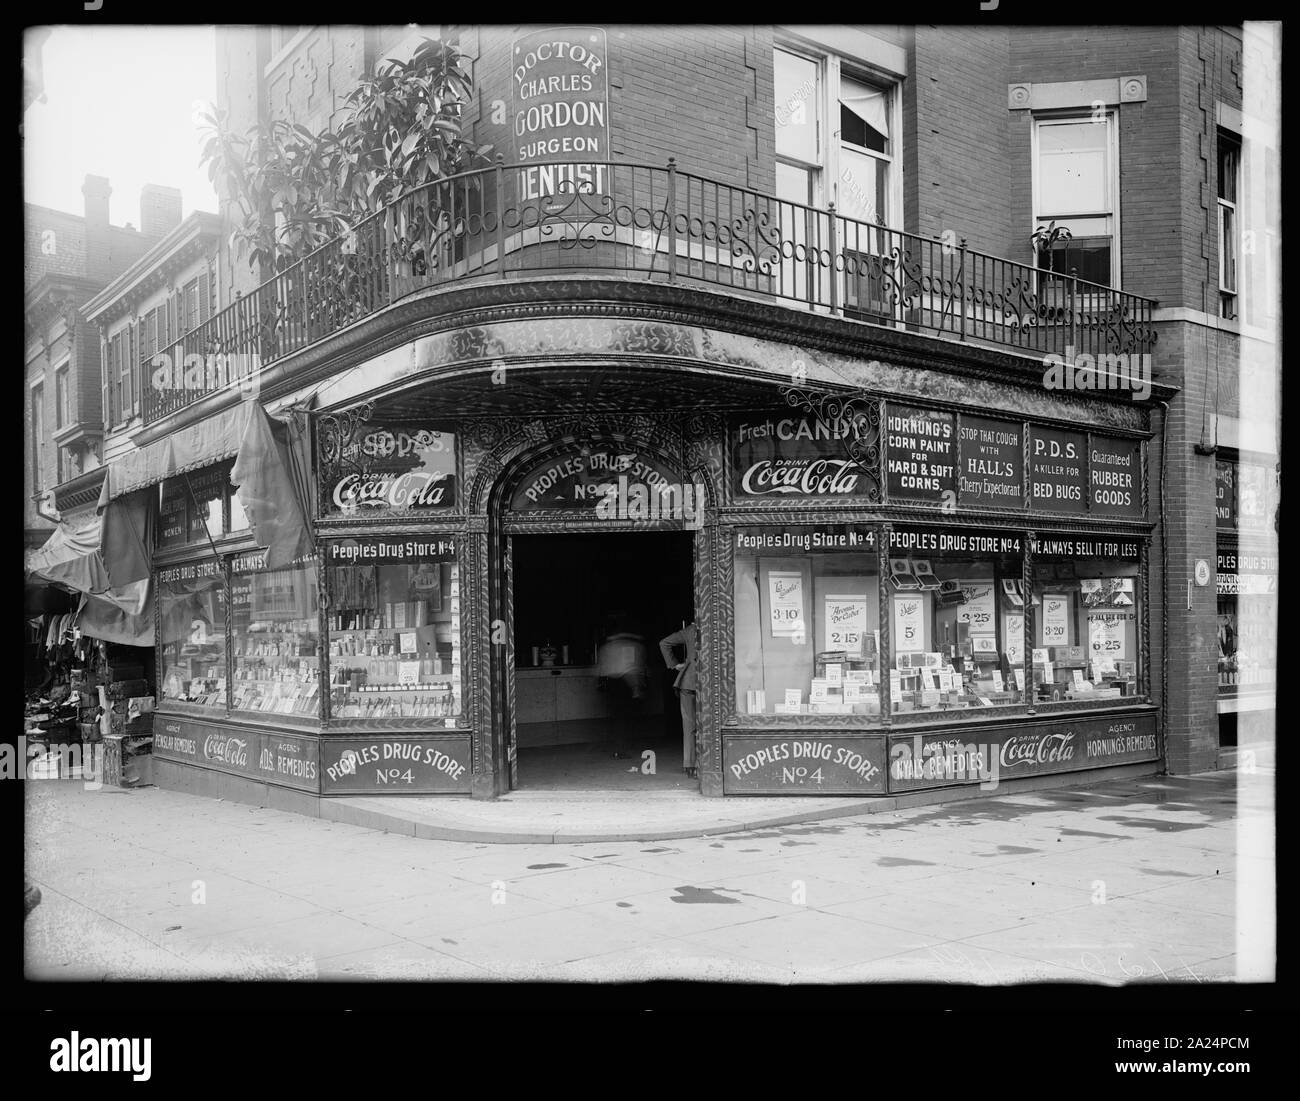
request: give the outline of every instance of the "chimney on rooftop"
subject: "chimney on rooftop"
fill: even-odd
[[[109,201],[112,189],[106,177],[88,174],[84,178],[82,190],[84,199],[84,218],[86,246],[85,275],[91,278],[108,278],[111,259],[109,233]]]
[[[140,201],[140,230],[144,235],[152,237],[163,237],[182,222],[182,192],[176,188],[153,184],[146,184],[142,187]]]

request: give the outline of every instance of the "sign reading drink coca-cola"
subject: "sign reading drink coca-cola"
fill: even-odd
[[[855,432],[849,418],[824,423],[809,415],[775,416],[757,414],[732,418],[729,428],[734,494],[739,497],[752,497],[782,500],[797,498],[847,498],[868,496],[869,488],[864,472],[849,458],[848,445]]]
[[[1007,729],[931,732],[891,738],[888,771],[890,792],[956,785],[1001,783],[1025,776],[1078,770],[1159,759],[1159,745],[1154,714],[1145,712],[1034,724]]]
[[[326,515],[391,516],[396,513],[426,512],[453,508],[456,503],[456,454],[454,433],[427,425],[387,425],[363,423],[336,455],[321,453],[320,466],[322,473],[322,510]]]
[[[256,780],[310,792],[319,791],[319,744],[317,738],[277,731],[262,731],[218,726],[214,724],[159,716],[154,727],[154,754],[157,758],[181,762],[210,770],[241,775]]]

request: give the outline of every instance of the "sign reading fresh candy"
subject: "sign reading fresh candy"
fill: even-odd
[[[811,416],[772,417],[752,416],[733,418],[729,423],[733,493],[738,497],[755,497],[776,500],[799,498],[840,498],[868,496],[869,486],[865,474],[848,456],[848,444],[854,437],[854,426],[848,417],[827,423]]]

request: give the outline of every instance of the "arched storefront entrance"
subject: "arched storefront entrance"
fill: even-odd
[[[704,523],[714,490],[686,472],[665,424],[621,431],[607,423],[580,425],[513,455],[494,482],[487,503],[491,560],[498,564],[492,619],[505,643],[493,649],[494,729],[503,790],[695,790],[693,735],[685,733],[697,710],[685,715],[659,643],[697,619],[696,594],[707,557]]]

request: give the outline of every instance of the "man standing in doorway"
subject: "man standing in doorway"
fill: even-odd
[[[671,633],[660,641],[659,646],[667,667],[677,671],[674,687],[679,697],[683,734],[683,757],[684,771],[691,776],[696,775],[696,699],[697,679],[696,664],[698,641],[696,622],[691,621],[679,631]],[[677,661],[674,648],[679,646],[684,648],[685,656],[683,661]]]

